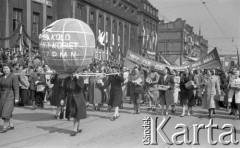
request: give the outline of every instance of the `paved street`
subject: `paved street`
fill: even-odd
[[[49,105],[45,105],[45,109],[39,109],[32,111],[30,107],[26,107],[22,108],[16,107],[14,111],[13,120],[15,124],[15,129],[4,134],[0,134],[0,147],[5,148],[75,148],[79,147],[83,148],[100,147],[98,148],[125,147],[135,147],[137,148],[142,147],[146,148],[165,147],[178,147],[180,146],[165,144],[162,139],[158,136],[158,145],[142,145],[143,129],[143,117],[159,117],[158,124],[162,121],[162,117],[160,115],[160,110],[157,111],[158,115],[151,112],[146,111],[146,105],[142,106],[143,110],[140,115],[132,115],[132,104],[125,103],[124,108],[121,112],[120,118],[115,121],[110,121],[109,119],[113,113],[105,112],[106,108],[100,112],[93,112],[90,107],[87,112],[88,118],[81,121],[81,125],[83,132],[72,138],[70,134],[72,131],[73,123],[66,120],[58,120],[54,119],[54,115],[55,111]],[[177,116],[170,115],[171,118],[164,129],[169,138],[175,133],[182,130],[174,129],[177,123],[181,123],[185,124],[189,127],[190,141],[193,137],[192,124],[203,124],[207,125],[210,121],[202,114],[206,112],[198,107],[193,108],[195,111],[193,116],[189,117],[179,117],[181,107],[177,107]],[[223,124],[229,123],[236,127],[237,139],[240,140],[240,128],[239,126],[240,120],[232,120],[233,116],[229,116],[224,110],[220,110],[212,121],[220,126],[218,127],[221,128]],[[199,135],[200,145],[189,145],[183,144],[181,147],[212,147],[207,141],[207,130],[201,130]],[[217,141],[220,134],[225,131],[221,129],[213,129],[213,139]],[[227,147],[240,147],[232,144],[231,144]],[[218,142],[217,147],[223,147],[223,145]],[[2,128],[3,123],[1,120],[0,124],[0,128]],[[229,139],[230,135],[226,138]]]

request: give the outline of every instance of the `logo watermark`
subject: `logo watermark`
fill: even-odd
[[[175,133],[171,135],[167,135],[164,131],[166,124],[170,121],[171,117],[165,118],[164,116],[160,124],[158,126],[158,117],[152,118],[154,117],[145,117],[143,120],[144,135],[142,141],[144,145],[158,145],[158,141],[157,140],[159,136],[163,141],[165,143],[169,145],[181,145],[185,143],[186,144],[191,145],[189,144],[196,145],[200,145],[199,140],[199,131],[202,130],[207,130],[207,139],[209,144],[212,145],[216,145],[220,143],[224,145],[234,144],[236,145],[240,142],[237,140],[236,133],[236,128],[231,124],[225,124],[220,128],[217,124],[213,124],[213,119],[210,119],[208,124],[207,125],[203,124],[193,124],[192,127],[193,130],[192,141],[190,140],[189,135],[189,127],[186,125],[181,123],[177,124],[176,125],[174,129],[182,129],[182,131],[178,132]],[[214,130],[213,129],[222,129],[226,132],[221,133],[218,137],[218,142],[217,140],[213,138],[213,134]],[[180,140],[179,137],[183,137],[183,140]],[[230,140],[227,140],[227,137],[230,137]]]

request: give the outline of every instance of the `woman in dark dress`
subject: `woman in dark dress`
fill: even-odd
[[[122,91],[122,87],[121,85],[124,81],[123,74],[120,74],[116,75],[110,75],[108,80],[107,83],[106,82],[102,88],[105,89],[111,84],[110,95],[110,99],[108,105],[112,107],[115,107],[115,111],[114,115],[111,119],[113,122],[116,119],[120,116],[119,113],[119,106],[123,105],[122,104],[122,95],[123,95]],[[112,71],[113,73],[117,73],[118,72],[118,68],[117,66],[113,66],[112,69],[113,69]]]
[[[56,115],[55,118],[59,119],[60,111],[61,107],[59,106],[61,106],[60,101],[61,103],[61,99],[60,96],[63,89],[63,85],[64,79],[61,75],[57,74],[56,75],[52,75],[51,79],[50,80],[51,84],[54,84],[52,90],[52,94],[50,99],[50,103],[52,106],[56,106],[57,107],[56,111]]]
[[[15,100],[19,100],[19,82],[17,76],[16,76],[10,72],[10,67],[6,64],[4,64],[3,67],[3,73],[4,73],[0,78],[0,92],[1,90],[0,97],[0,116],[4,121],[3,131],[2,129],[1,133],[3,133],[7,132],[8,129],[14,129],[13,123],[10,121],[14,107],[14,102]]]
[[[81,77],[70,75],[72,76],[68,76],[64,81],[63,90],[61,97],[62,101],[65,102],[66,102],[66,114],[65,116],[69,121],[72,116],[74,119],[73,124],[74,122],[74,131],[71,135],[71,136],[75,136],[78,132],[82,132],[82,129],[79,128],[80,120],[81,119],[85,119],[86,117],[86,107],[84,95],[84,79]],[[66,101],[63,101],[64,100]]]
[[[190,81],[194,81],[196,85],[196,82],[194,80],[194,75],[191,74],[189,69],[186,69],[182,76],[181,75],[180,82],[180,103],[181,103],[183,107],[183,111],[181,115],[181,117],[185,116],[186,115],[185,112],[186,106],[188,106],[188,111],[187,115],[190,116],[192,111],[192,106],[193,106],[195,102],[194,97],[194,89],[193,87],[187,88],[186,88],[185,84],[189,82]]]

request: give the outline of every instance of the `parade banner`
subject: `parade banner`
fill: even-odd
[[[129,63],[130,62],[141,65],[144,69],[148,69],[149,67],[154,66],[155,68],[155,70],[162,70],[166,67],[171,68],[169,69],[174,69],[178,71],[182,71],[189,68],[194,69],[207,69],[218,68],[222,67],[220,59],[216,48],[209,53],[207,55],[200,59],[195,62],[188,64],[180,66],[173,66],[157,62],[146,58],[131,51],[128,51],[126,56],[125,65],[127,66]]]

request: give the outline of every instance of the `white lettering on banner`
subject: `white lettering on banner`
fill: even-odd
[[[129,54],[129,58],[133,60],[139,61],[139,60],[138,56],[137,56],[133,54]]]
[[[72,51],[68,54],[69,53],[65,51],[61,52],[63,51],[59,52],[53,51],[52,52],[46,51],[42,51],[43,55],[47,56],[45,57],[50,57],[48,56],[55,58],[56,57],[65,58],[69,57],[70,58],[76,58],[77,56],[77,55],[76,51]]]
[[[192,64],[192,67],[197,67],[201,65],[201,62],[196,63]]]
[[[150,66],[151,64],[151,62],[146,60],[143,60],[142,63]]]
[[[60,49],[74,49],[78,48],[78,44],[80,43],[76,42],[43,42],[39,45],[43,48],[47,48]]]
[[[54,52],[52,52],[52,57],[57,57],[57,52],[52,51]]]
[[[215,57],[213,53],[209,55],[203,59],[204,64],[205,63],[210,61],[214,59],[215,59]]]
[[[64,58],[67,57],[67,52],[60,52],[60,57]]]
[[[64,34],[52,34],[51,36],[51,40],[59,40],[64,41],[65,40],[69,41],[70,39],[70,35],[68,34],[62,35]]]
[[[76,52],[71,52],[71,56],[72,58],[76,58]]]

